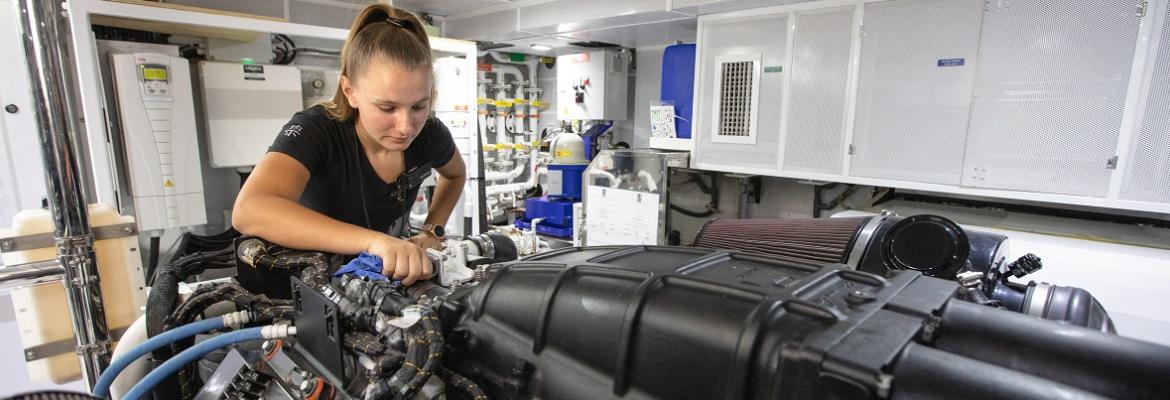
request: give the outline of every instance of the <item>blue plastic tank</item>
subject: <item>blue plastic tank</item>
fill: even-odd
[[[675,119],[676,135],[680,138],[691,138],[691,128],[694,88],[694,83],[696,48],[696,44],[679,44],[666,47],[663,54],[662,75],[660,90],[660,99],[665,103],[674,105],[677,118]]]

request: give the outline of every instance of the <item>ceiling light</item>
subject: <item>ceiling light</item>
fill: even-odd
[[[542,51],[548,51],[552,50],[552,47],[548,45],[540,44],[531,44],[530,46],[533,50]]]

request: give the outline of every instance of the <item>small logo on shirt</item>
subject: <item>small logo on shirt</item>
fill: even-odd
[[[296,125],[292,125],[287,128],[283,131],[283,134],[288,137],[296,137],[300,135],[302,130],[302,126],[298,124]]]

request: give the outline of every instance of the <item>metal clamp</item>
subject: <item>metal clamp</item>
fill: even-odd
[[[0,252],[15,252],[61,245],[51,232],[31,235],[0,238]],[[136,235],[138,231],[134,223],[119,224],[95,227],[92,229],[94,241],[119,238]],[[69,243],[73,245],[77,245],[77,243]]]
[[[74,337],[70,336],[69,338],[45,343],[25,348],[24,350],[25,362],[31,362],[73,352],[79,355],[84,356],[94,352],[100,352],[104,351],[108,354],[111,341],[106,341],[84,346],[78,346]],[[116,329],[110,329],[111,340],[119,340],[129,327],[123,327]]]

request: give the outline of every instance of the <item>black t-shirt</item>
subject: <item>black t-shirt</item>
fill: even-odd
[[[269,150],[291,156],[307,168],[311,175],[299,202],[309,208],[338,220],[385,233],[402,216],[407,214],[417,195],[418,186],[405,190],[404,201],[399,201],[399,184],[403,179],[387,184],[378,177],[360,145],[354,123],[347,123],[331,119],[323,107],[316,105],[295,114],[277,136]],[[427,120],[421,132],[405,152],[405,170],[402,175],[415,168],[428,164],[435,168],[443,167],[454,156],[455,144],[449,131],[441,121],[432,117]]]

